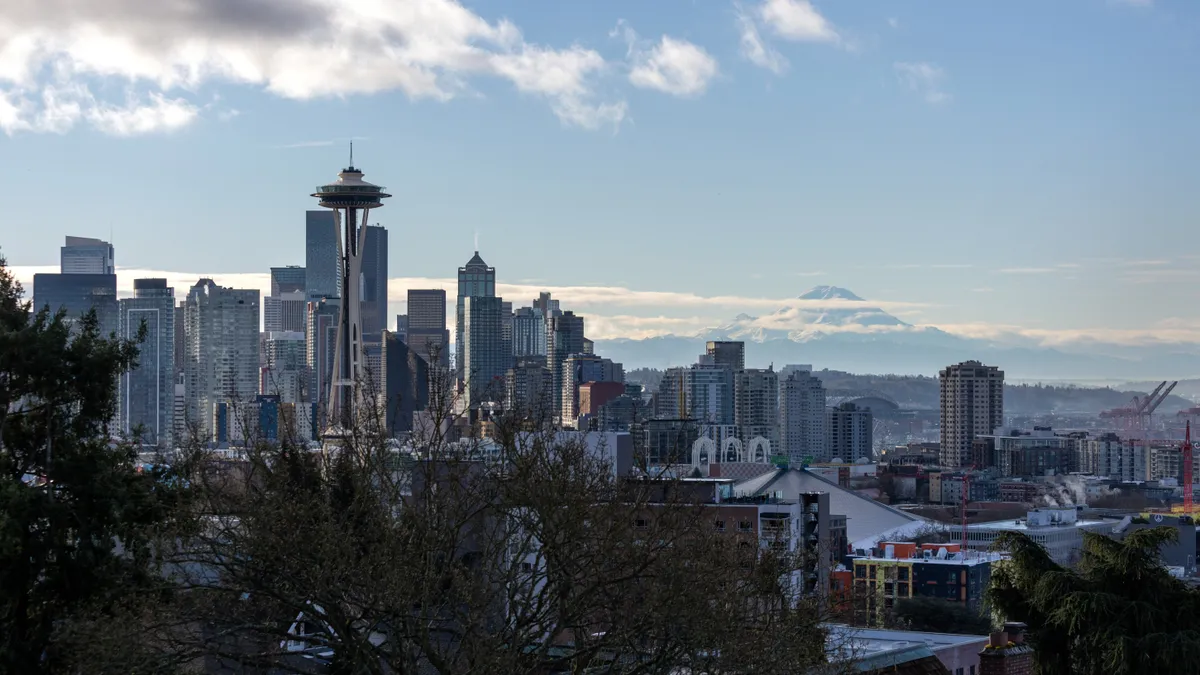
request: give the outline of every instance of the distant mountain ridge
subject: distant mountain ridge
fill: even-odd
[[[835,286],[817,286],[796,298],[803,301],[832,301],[833,307],[785,306],[760,318],[742,312],[727,323],[687,336],[671,335],[645,339],[596,340],[595,351],[625,364],[626,368],[647,367],[659,368],[693,363],[709,340],[739,340],[747,342],[746,365],[753,367],[802,363],[857,373],[918,373],[932,375],[949,364],[974,358],[1003,368],[1009,378],[1036,379],[1177,379],[1200,375],[1200,344],[1134,347],[1091,343],[1086,350],[1005,344],[953,335],[932,327],[912,326],[847,289]]]

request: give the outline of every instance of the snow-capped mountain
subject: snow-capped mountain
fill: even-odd
[[[639,340],[623,339],[596,341],[596,352],[625,364],[626,369],[692,364],[708,340],[738,340],[747,342],[746,357],[748,367],[802,363],[860,373],[933,373],[951,363],[976,358],[1004,368],[1010,378],[1081,379],[1146,377],[1150,378],[1200,376],[1200,345],[1171,345],[1098,349],[1096,344],[1075,350],[1014,343],[1002,343],[956,336],[932,327],[910,325],[843,287],[820,285],[797,297],[795,302],[763,316],[739,314],[729,322],[688,336],[666,336]]]

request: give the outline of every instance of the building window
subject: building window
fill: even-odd
[[[648,526],[648,521],[642,518],[638,518],[635,522],[636,528],[641,529],[646,529]]]
[[[722,520],[715,521],[715,526],[716,530],[721,531],[725,531],[725,522],[726,521]]]
[[[751,521],[742,520],[744,521],[740,521],[738,526],[740,531],[746,532],[751,531],[753,526]]]

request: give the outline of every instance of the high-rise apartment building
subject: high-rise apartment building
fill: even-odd
[[[334,210],[311,210],[306,212],[306,257],[305,261],[306,279],[306,293],[309,300],[319,299],[323,297],[336,298],[341,297],[341,261],[338,253],[339,247],[339,214]]]
[[[124,433],[137,436],[142,443],[166,447],[172,442],[173,434],[175,363],[175,307],[174,292],[165,279],[135,279],[134,283],[135,297],[121,300],[119,304],[119,334],[125,339],[134,340],[144,325],[145,333],[138,346],[137,366],[121,374],[119,384],[119,428]]]
[[[218,430],[217,414],[225,403],[227,413],[231,411],[234,417],[229,423],[238,424],[237,415],[256,399],[259,386],[259,347],[260,295],[257,289],[234,289],[217,286],[211,279],[203,278],[189,290],[185,308],[185,367],[188,423],[207,440]]]
[[[707,425],[733,425],[735,421],[735,398],[734,387],[735,371],[720,364],[695,364],[686,370],[687,400],[689,417],[700,421]]]
[[[511,302],[504,301],[501,307],[501,332],[502,350],[508,360],[505,366],[506,371],[512,364],[511,360],[513,356],[513,308]]]
[[[735,423],[738,427],[742,442],[748,443],[755,438],[761,436],[769,441],[772,452],[779,452],[779,383],[778,374],[771,368],[766,369],[746,369],[738,372],[735,376]]]
[[[502,299],[494,296],[466,296],[464,300],[463,322],[462,327],[463,343],[461,351],[463,358],[460,374],[464,381],[464,392],[467,405],[473,407],[484,402],[502,402],[505,394],[504,378],[511,364],[511,357],[504,352],[504,343],[502,339]]]
[[[977,436],[990,435],[1003,425],[1003,400],[1004,372],[995,367],[986,366],[978,361],[968,361],[944,368],[939,374],[941,419],[941,466],[949,468],[968,466],[971,455],[972,443]]]
[[[363,244],[361,314],[362,328],[364,340],[368,342],[380,342],[382,331],[387,328],[388,280],[388,233],[385,227],[370,224],[366,229],[366,236]]]
[[[557,415],[557,410],[551,411],[552,400],[551,391],[552,379],[544,356],[517,356],[506,376],[506,389],[505,406],[507,410],[517,411],[530,419],[539,419],[547,415]]]
[[[305,324],[307,313],[306,269],[301,266],[271,267],[271,294],[263,299],[263,328],[265,332],[305,332]]]
[[[593,354],[579,353],[567,357],[564,369],[561,416],[565,423],[569,423],[577,419],[580,414],[579,405],[579,386],[588,382],[601,382],[624,383],[623,365]]]
[[[572,355],[582,353],[584,334],[584,319],[569,311],[557,316],[551,316],[549,327],[547,363],[551,374],[551,394],[553,398],[553,410],[559,415],[563,409],[563,386],[566,376],[566,361]]]
[[[822,382],[809,371],[796,369],[792,371],[780,384],[780,402],[781,446],[779,452],[788,456],[790,462],[798,464],[808,461],[826,461],[830,458],[829,437],[827,430],[826,392]]]
[[[837,458],[851,464],[861,459],[871,459],[873,455],[873,416],[870,409],[858,407],[852,402],[846,402],[829,409],[827,415],[827,423],[829,443],[829,458]]]
[[[324,419],[329,405],[330,382],[333,376],[337,326],[340,313],[340,300],[333,298],[325,298],[319,300],[309,301],[308,308],[306,346],[306,362],[309,379],[308,397],[307,402],[316,405],[317,419]]]
[[[544,329],[546,346],[544,351],[538,353],[541,355],[545,355],[549,356],[549,350],[551,345],[550,334],[550,323],[552,319],[562,315],[559,301],[552,298],[551,294],[547,292],[540,292],[538,298],[533,301],[532,308],[540,313],[545,324]]]
[[[547,342],[547,322],[540,309],[533,307],[525,307],[515,310],[512,320],[512,346],[514,358],[532,356],[546,356]]]
[[[465,314],[468,297],[495,297],[495,269],[486,265],[477,250],[464,267],[459,267],[458,274],[456,313],[456,329],[455,342],[456,352],[455,367],[458,372],[457,378],[460,386],[464,383],[467,372],[464,368],[465,362],[464,348],[465,340]],[[499,328],[496,339],[500,339]]]
[[[442,289],[409,289],[407,296],[408,313],[406,317],[406,344],[429,364],[439,366],[443,369],[448,369],[450,361],[449,356],[449,331],[447,327],[447,306],[446,291]]]
[[[307,368],[307,355],[306,334],[298,331],[265,332],[264,350],[263,359],[265,363],[261,371],[260,382],[260,393],[264,395],[278,396],[281,403],[296,404],[305,400],[309,383]]]
[[[64,274],[115,274],[114,248],[110,243],[97,239],[81,237],[67,236],[65,240],[65,244],[60,250],[60,272]]]
[[[713,363],[736,372],[745,369],[745,343],[740,341],[708,341],[706,347],[706,355],[711,358]]]

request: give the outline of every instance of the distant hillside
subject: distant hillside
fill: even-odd
[[[1146,393],[1146,391],[1121,391],[1111,388],[1092,388],[1071,386],[1025,385],[1005,386],[1005,411],[1011,414],[1033,414],[1050,412],[1096,414],[1104,410],[1126,405],[1133,396]],[[936,410],[939,405],[939,392],[937,379],[932,377],[895,375],[862,375],[832,370],[823,370],[813,372],[824,384],[827,390],[858,392],[877,392],[896,400],[903,408]],[[656,390],[662,376],[662,370],[640,368],[626,374],[627,381],[643,384],[650,391]],[[1177,396],[1171,396],[1162,405],[1160,412],[1172,413],[1191,405],[1190,401]]]

